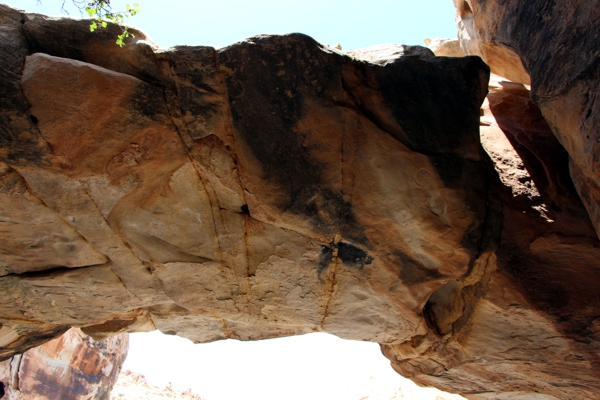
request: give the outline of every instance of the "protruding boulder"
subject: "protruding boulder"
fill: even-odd
[[[119,334],[101,341],[96,341],[84,334],[78,329],[71,329],[60,337],[0,363],[0,381],[4,390],[5,399],[10,400],[54,399],[69,400],[82,400],[87,399],[108,400],[113,386],[116,381],[128,351],[128,334]]]

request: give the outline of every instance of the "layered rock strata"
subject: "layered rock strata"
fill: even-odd
[[[114,45],[115,26],[92,35],[85,21],[55,20],[0,7],[0,74],[1,213],[0,356],[10,357],[76,326],[98,339],[117,332],[158,329],[202,342],[226,338],[250,340],[325,330],[346,339],[378,341],[396,369],[418,381],[470,395],[535,391],[558,397],[587,396],[597,390],[596,343],[598,240],[561,164],[549,162],[546,149],[562,154],[560,145],[538,140],[549,132],[522,88],[499,83],[484,105],[484,137],[492,137],[482,148],[479,136],[481,106],[488,91],[489,68],[477,57],[439,58],[423,47],[366,48],[349,56],[300,34],[254,37],[219,50],[208,47],[179,47],[160,51],[140,32],[122,49]],[[584,261],[571,262],[575,253]]]
[[[83,333],[78,329],[71,329],[59,338],[47,342],[40,346],[0,363],[0,381],[3,386],[3,399],[10,400],[48,399],[75,400],[85,399],[108,400],[113,386],[117,380],[128,349],[128,334],[124,333],[115,335],[102,341],[96,341]]]

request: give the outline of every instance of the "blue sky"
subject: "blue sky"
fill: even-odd
[[[385,43],[416,44],[423,45],[423,40],[428,37],[456,38],[453,0],[373,0],[369,1],[345,0],[264,0],[244,1],[240,0],[218,1],[152,0],[112,0],[113,9],[124,10],[126,5],[137,1],[142,12],[127,22],[140,28],[163,48],[179,44],[222,47],[247,37],[263,33],[276,33],[299,32],[307,34],[324,43],[332,45],[339,43],[347,50]],[[28,11],[60,16],[62,0],[30,0],[7,0],[9,4]],[[70,12],[74,16],[78,16],[78,12]],[[70,5],[71,0],[66,0],[66,5]]]

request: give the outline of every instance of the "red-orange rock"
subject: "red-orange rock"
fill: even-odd
[[[110,392],[117,379],[128,350],[128,334],[116,335],[102,341],[96,341],[76,329],[71,329],[59,338],[50,341],[40,346],[0,363],[0,379],[7,399],[21,400],[46,399],[76,400],[91,399],[106,400],[110,398]]]

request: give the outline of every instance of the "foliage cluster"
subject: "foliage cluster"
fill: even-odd
[[[106,28],[109,21],[117,24],[123,32],[117,36],[116,44],[123,48],[125,38],[131,37],[135,37],[128,29],[128,27],[123,25],[125,18],[133,17],[140,12],[138,4],[134,2],[133,6],[127,5],[125,11],[114,11],[109,0],[72,0],[73,4],[79,9],[81,13],[85,12],[92,20],[90,24],[90,31],[94,32],[97,28]],[[66,0],[63,0],[63,11],[64,5]]]

